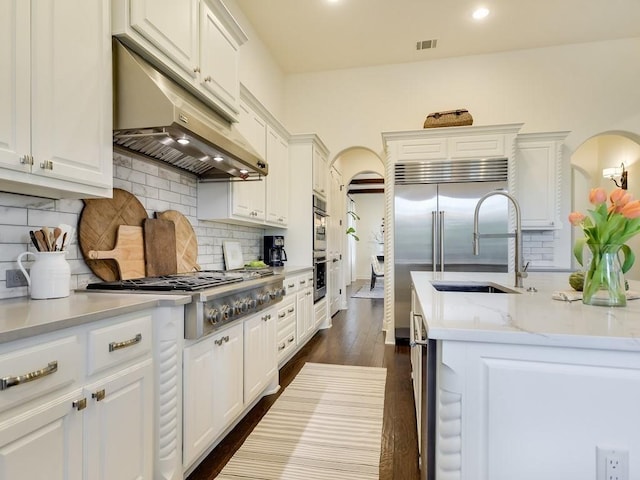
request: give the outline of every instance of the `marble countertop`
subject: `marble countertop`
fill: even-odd
[[[63,298],[44,300],[33,300],[28,297],[19,297],[0,301],[0,343],[16,340],[50,332],[124,314],[164,305],[183,305],[189,303],[192,297],[188,295],[167,295],[98,293],[82,291],[74,291],[67,297]]]
[[[524,280],[524,289],[513,288],[514,274],[499,273],[433,272],[412,272],[411,276],[416,295],[424,314],[424,324],[430,338],[436,339],[604,349],[640,351],[640,300],[629,300],[626,307],[605,307],[584,305],[581,301],[561,301],[552,299],[553,292],[570,290],[568,283],[568,273],[531,273]],[[491,282],[519,292],[519,294],[447,292],[439,292],[432,286],[431,281],[460,282]],[[629,281],[631,290],[640,291],[640,282]],[[527,287],[535,287],[536,292],[527,292]]]
[[[287,265],[283,267],[274,267],[274,272],[283,274],[286,276],[294,275],[306,271],[313,270],[313,265],[303,266],[289,266]]]

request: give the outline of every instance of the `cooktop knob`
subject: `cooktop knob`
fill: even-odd
[[[221,320],[228,320],[232,312],[230,310],[229,306],[225,304],[220,307],[220,312]]]
[[[233,315],[238,315],[243,311],[242,308],[242,301],[236,301],[233,306]]]
[[[249,302],[252,300],[248,298],[245,298],[240,301],[240,308],[242,313],[246,313],[248,311],[249,307]]]
[[[261,305],[270,301],[270,297],[269,293],[261,293],[257,296],[258,304]]]
[[[249,309],[255,309],[257,305],[257,300],[254,298],[251,298],[247,299],[247,304]]]
[[[213,325],[215,325],[220,322],[221,318],[221,312],[214,308],[208,310],[206,315],[209,322]]]

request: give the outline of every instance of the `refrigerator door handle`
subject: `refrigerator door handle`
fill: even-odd
[[[440,263],[440,271],[444,273],[444,259],[445,261],[444,252],[444,216],[445,212],[440,210],[439,215],[439,243]]]
[[[437,264],[436,260],[437,256],[436,254],[437,238],[438,237],[436,217],[437,213],[436,211],[432,211],[432,221],[431,225],[432,229],[432,243],[431,241],[432,247],[432,266],[433,272],[437,272]]]

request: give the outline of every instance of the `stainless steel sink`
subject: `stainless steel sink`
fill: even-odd
[[[519,294],[520,292],[493,283],[473,282],[457,283],[459,282],[431,282],[436,291],[445,292],[483,293],[492,293],[515,294]]]

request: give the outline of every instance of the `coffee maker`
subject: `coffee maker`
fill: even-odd
[[[264,262],[273,267],[285,266],[283,262],[287,261],[286,251],[284,249],[284,236],[264,236]]]

